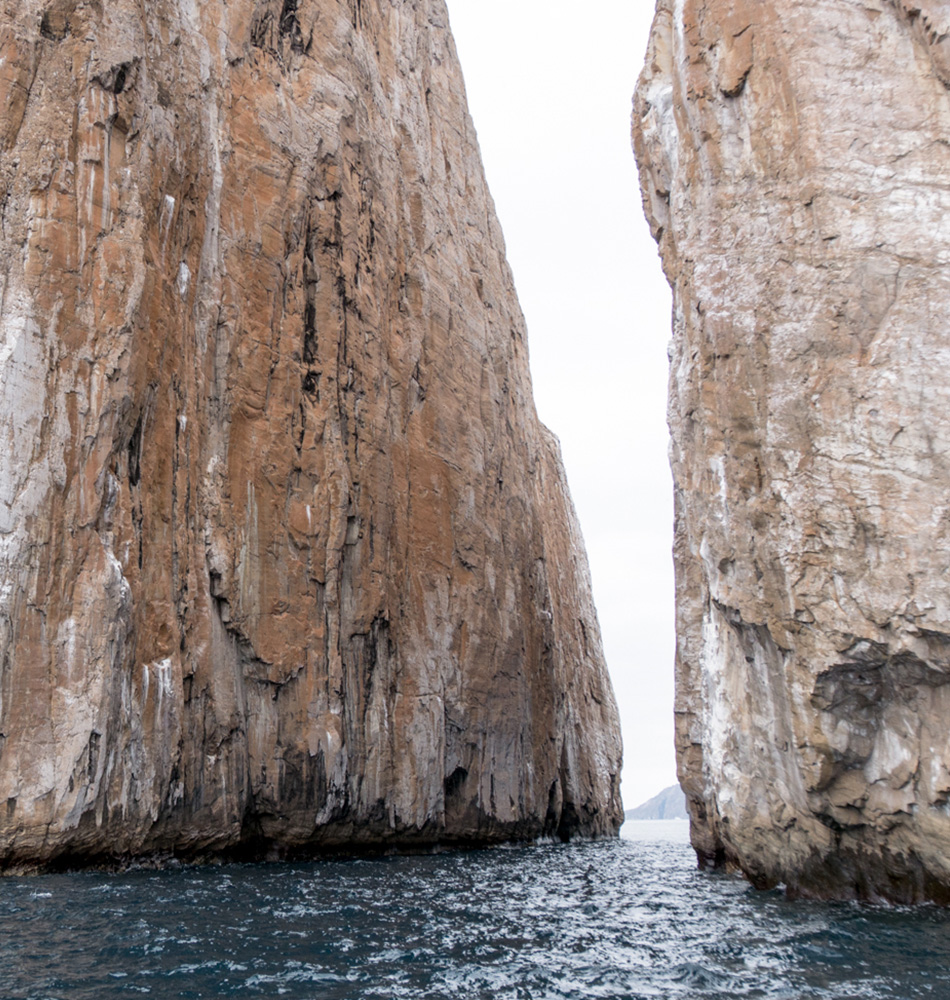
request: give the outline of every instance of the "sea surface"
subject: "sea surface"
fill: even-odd
[[[697,872],[683,821],[627,823],[620,841],[363,860],[130,871],[120,874],[84,873],[0,880],[0,999],[75,1000],[128,997],[185,998],[235,997],[310,1000],[385,998],[524,1000],[678,998],[900,998],[950,999],[950,912],[932,906],[917,909],[787,902],[779,892],[758,893],[737,877]]]

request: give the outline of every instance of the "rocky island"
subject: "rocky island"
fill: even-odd
[[[0,870],[160,856],[264,855],[615,834],[620,822],[620,739],[583,550],[555,439],[538,422],[531,397],[525,330],[483,172],[443,0],[157,0],[0,0],[0,575]]]
[[[814,0],[808,4],[738,0],[660,0],[635,104],[634,131],[644,203],[674,295],[670,415],[675,486],[678,649],[676,714],[679,775],[690,802],[693,843],[704,863],[739,867],[760,887],[785,883],[791,895],[950,902],[950,499],[950,319],[945,305],[950,292],[950,10],[937,0]]]

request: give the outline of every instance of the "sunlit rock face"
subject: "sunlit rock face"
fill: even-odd
[[[728,0],[660,0],[633,118],[644,202],[675,297],[669,418],[675,483],[678,632],[677,738],[680,778],[690,800],[693,842],[703,860],[739,866],[760,886],[785,882],[792,894],[950,900],[950,314],[950,60],[950,9],[935,0],[811,0],[805,3]]]
[[[524,330],[467,107],[442,0],[115,0],[2,0],[0,28],[0,292],[0,868],[151,854],[400,846],[614,833],[621,821],[619,728],[591,598],[586,559],[555,442],[534,416]]]

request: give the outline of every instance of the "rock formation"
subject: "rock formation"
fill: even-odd
[[[168,852],[195,858],[221,852],[407,846],[614,833],[619,825],[619,729],[590,594],[588,570],[554,438],[537,422],[531,397],[524,328],[483,174],[443,0],[0,0],[0,290],[0,867],[8,869]]]
[[[950,425],[948,421],[950,256],[950,13],[938,0],[874,0],[759,3],[749,0],[660,0],[633,116],[644,202],[674,294],[670,419],[676,503],[675,558],[678,578],[677,737],[680,778],[690,800],[693,842],[703,861],[739,866],[760,886],[785,882],[791,894],[950,901]]]
[[[685,797],[681,788],[678,784],[667,788],[640,805],[632,809],[625,810],[625,820],[644,821],[669,820],[684,820],[688,818]]]

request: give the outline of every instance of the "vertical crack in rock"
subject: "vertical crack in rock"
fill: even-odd
[[[950,613],[945,554],[949,545],[947,384],[948,194],[950,107],[945,4],[899,0],[761,4],[737,0],[660,0],[635,103],[633,132],[644,206],[675,296],[669,412],[675,485],[677,602],[676,720],[679,775],[690,804],[693,843],[703,863],[741,867],[758,886],[785,884],[792,895],[950,901],[950,742],[947,737]]]
[[[168,852],[188,857],[500,841],[551,835],[612,836],[620,823],[620,737],[580,538],[555,441],[534,417],[524,329],[481,165],[442,1],[209,0],[177,5],[7,2],[0,34],[0,205],[0,803],[0,869]]]

